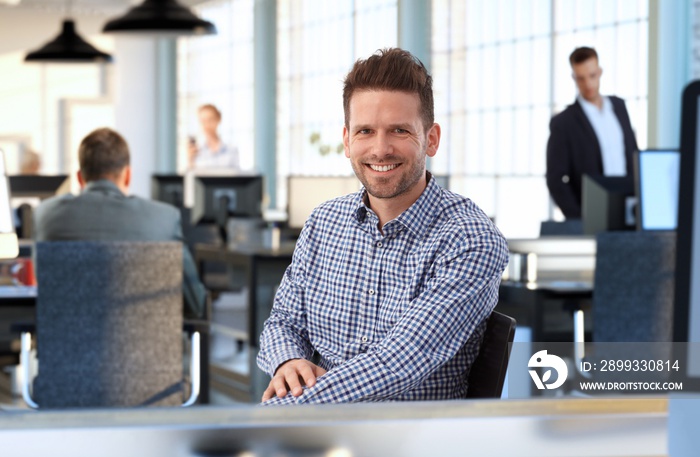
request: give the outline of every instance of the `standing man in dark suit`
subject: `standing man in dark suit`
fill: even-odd
[[[129,241],[183,241],[179,211],[173,206],[128,195],[131,173],[129,148],[123,137],[112,129],[102,128],[94,131],[84,138],[79,147],[79,157],[80,169],[77,174],[82,191],[78,196],[68,194],[51,198],[41,203],[35,210],[35,241],[80,240]],[[206,292],[198,277],[194,262],[188,249],[183,247],[183,295],[186,315],[192,317],[202,317],[206,298]]]
[[[602,96],[599,91],[602,70],[599,66],[597,53],[593,48],[581,47],[574,50],[570,56],[572,75],[579,92],[576,101],[551,119],[549,140],[547,146],[547,168],[546,175],[547,185],[552,197],[567,219],[577,219],[581,217],[582,175],[626,176],[632,173],[633,154],[638,148],[624,101],[616,96]]]

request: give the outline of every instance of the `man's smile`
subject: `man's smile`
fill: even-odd
[[[379,172],[387,172],[392,170],[400,166],[400,164],[379,165],[371,164],[366,164],[373,170]]]

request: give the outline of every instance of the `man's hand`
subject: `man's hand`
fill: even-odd
[[[279,366],[276,371],[274,376],[268,386],[263,395],[262,400],[264,402],[270,399],[275,395],[281,398],[286,396],[288,391],[291,391],[292,395],[296,397],[301,396],[303,392],[302,385],[310,387],[316,384],[316,378],[326,373],[326,370],[304,359],[291,359]]]

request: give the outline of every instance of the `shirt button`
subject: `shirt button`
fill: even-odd
[[[366,343],[368,340],[368,338],[366,337],[362,337],[361,341],[364,343]]]
[[[382,242],[377,242],[376,245],[377,247],[381,248],[383,246]]]
[[[368,292],[369,295],[374,295],[375,291],[373,289],[369,289]]]
[[[563,175],[562,177],[562,181],[563,183],[567,183],[571,180],[570,179],[568,175]]]

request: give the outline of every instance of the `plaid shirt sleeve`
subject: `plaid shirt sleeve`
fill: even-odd
[[[292,359],[311,359],[314,351],[308,336],[303,300],[306,277],[304,267],[306,263],[305,258],[308,241],[307,235],[308,231],[304,229],[297,243],[291,264],[287,269],[275,296],[273,309],[270,316],[267,320],[260,338],[260,352],[257,359],[258,366],[266,373],[272,377],[280,364]]]
[[[433,277],[429,279],[422,293],[416,297],[384,338],[365,352],[361,353],[318,378],[316,385],[306,389],[301,397],[272,398],[266,405],[294,403],[329,403],[390,400],[418,386],[459,351],[496,305],[500,277],[507,261],[507,245],[500,233],[484,231],[455,244],[443,258],[444,262]],[[304,341],[303,326],[303,315],[295,309],[303,298],[301,291],[293,281],[299,273],[294,268],[286,276],[282,291],[282,300],[276,303],[276,313],[282,313],[290,319],[285,325],[273,315],[272,324],[280,338],[266,344],[273,348],[273,353],[263,356],[265,368],[270,374],[284,358],[309,358],[311,347]],[[282,342],[282,334],[289,338],[286,342]]]

